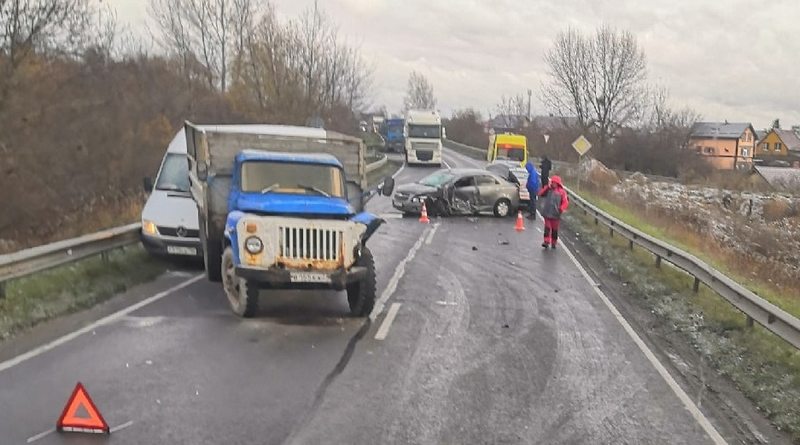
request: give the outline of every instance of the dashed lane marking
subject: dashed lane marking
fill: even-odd
[[[436,229],[436,225],[434,228],[427,229],[421,233],[416,242],[409,251],[407,255],[396,267],[393,275],[380,297],[376,302],[370,317],[370,321],[374,321],[383,310],[387,301],[395,292],[400,279],[404,276],[406,265],[412,261],[423,244],[428,234]]]
[[[390,308],[375,337],[376,340],[384,340],[387,336],[394,320],[401,306],[401,303],[393,303]]]

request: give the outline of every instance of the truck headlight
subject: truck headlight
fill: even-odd
[[[245,248],[247,252],[253,255],[260,253],[263,249],[263,243],[261,239],[255,236],[251,236],[246,239],[244,245],[245,243]]]
[[[144,234],[149,235],[158,235],[158,231],[155,223],[151,221],[147,220],[143,220],[142,223],[142,230]]]

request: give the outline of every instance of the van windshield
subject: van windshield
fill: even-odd
[[[518,161],[524,161],[524,149],[520,147],[514,147],[510,148],[497,148],[497,159],[504,159]]]
[[[242,164],[241,177],[241,191],[255,193],[281,193],[307,195],[345,197],[344,176],[340,168],[334,166],[317,164],[256,161],[250,161]]]
[[[165,158],[158,176],[157,182],[155,186],[156,190],[186,192],[190,192],[189,172],[187,158],[185,154],[175,153],[168,153]]]

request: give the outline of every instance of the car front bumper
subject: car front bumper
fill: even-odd
[[[333,271],[297,270],[272,268],[268,269],[255,268],[240,265],[235,268],[236,276],[248,280],[249,284],[260,288],[277,289],[328,289],[343,290],[349,284],[363,280],[368,275],[365,267],[353,266],[349,270],[341,269]]]
[[[392,202],[393,207],[398,210],[405,213],[412,213],[416,214],[421,213],[422,207],[422,202],[412,202],[410,199],[406,200],[401,200],[393,199]]]
[[[194,258],[203,258],[203,252],[202,245],[199,238],[177,238],[146,235],[140,232],[140,239],[144,247],[151,255],[162,256]]]

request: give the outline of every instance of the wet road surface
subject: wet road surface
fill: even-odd
[[[108,437],[48,434],[32,443],[204,444],[208,443],[245,444],[508,443],[713,443],[711,437],[615,317],[565,251],[541,251],[539,224],[528,222],[525,233],[514,232],[514,220],[489,217],[435,219],[427,226],[394,213],[389,198],[374,197],[367,210],[384,215],[388,221],[369,242],[377,262],[380,308],[373,322],[349,317],[343,292],[263,292],[259,317],[240,321],[229,310],[220,287],[192,273],[175,273],[162,277],[155,286],[160,292],[179,286],[151,302],[19,363],[0,364],[0,443],[16,444],[52,429],[76,381],[82,381],[111,426],[130,425]],[[397,176],[398,185],[432,173],[431,168],[405,167]],[[446,163],[454,168],[481,164],[447,150]]]

